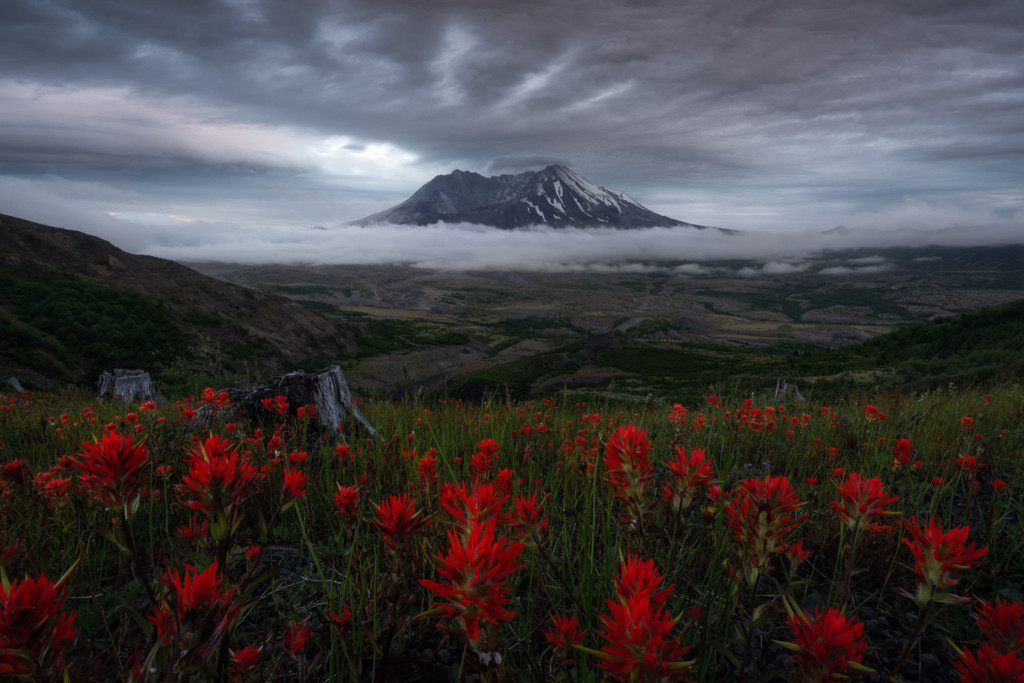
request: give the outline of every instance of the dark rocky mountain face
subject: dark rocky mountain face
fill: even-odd
[[[705,227],[687,223],[658,214],[641,205],[625,194],[595,185],[566,167],[555,165],[536,172],[488,177],[474,173],[457,170],[447,175],[438,176],[419,189],[408,199],[392,208],[354,222],[357,226],[384,223],[412,225],[427,225],[435,223],[473,223],[507,229],[529,226],[637,228],[679,226],[701,229]]]

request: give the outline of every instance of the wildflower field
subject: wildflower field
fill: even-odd
[[[1024,681],[1024,388],[1014,385],[982,390],[944,390],[922,395],[879,395],[780,405],[761,397],[706,397],[698,406],[557,397],[532,402],[368,401],[360,408],[382,436],[376,439],[353,423],[333,434],[320,433],[314,407],[267,400],[259,423],[242,421],[224,395],[213,391],[157,404],[94,399],[82,393],[0,396],[0,678],[45,681],[481,680],[486,681],[826,681],[842,676],[863,680]]]

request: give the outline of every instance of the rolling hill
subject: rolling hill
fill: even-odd
[[[100,371],[121,367],[137,367],[154,372],[166,382],[200,382],[204,376],[231,375],[258,379],[266,373],[322,364],[356,352],[352,328],[335,317],[314,312],[286,298],[257,291],[209,277],[177,263],[154,257],[130,254],[101,239],[76,231],[51,227],[0,214],[0,292],[0,376],[16,376],[27,386],[66,382],[93,382]]]

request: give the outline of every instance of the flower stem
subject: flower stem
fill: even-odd
[[[900,670],[907,659],[911,650],[919,638],[931,602],[928,602],[920,609],[917,621],[909,637],[897,662],[892,668],[886,678],[892,678]]]

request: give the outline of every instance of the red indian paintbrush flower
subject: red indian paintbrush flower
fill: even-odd
[[[654,607],[662,608],[674,589],[674,585],[658,590],[664,579],[655,566],[653,559],[643,560],[631,554],[620,564],[620,570],[614,579],[616,595],[620,600],[624,600],[629,596],[644,592],[650,593]]]
[[[1024,657],[1024,606],[1020,603],[997,599],[995,603],[982,602],[978,607],[977,620],[980,629],[985,635],[995,650],[1000,653],[1014,652],[1019,656]]]
[[[909,440],[905,438],[898,438],[893,444],[894,454],[892,464],[893,469],[897,469],[909,464],[911,459],[911,453],[915,448]]]
[[[498,451],[501,447],[492,439],[485,439],[477,443],[478,452],[471,458],[470,463],[472,473],[475,478],[485,479],[489,479],[493,474],[492,470],[498,458]]]
[[[350,608],[346,606],[342,610],[340,614],[334,611],[330,612],[329,620],[332,626],[342,638],[347,638],[352,627],[353,615]]]
[[[665,487],[663,497],[671,503],[674,512],[684,512],[688,510],[700,492],[701,487],[709,487],[714,478],[714,470],[711,461],[707,459],[703,449],[693,449],[688,457],[684,448],[680,446],[675,449],[676,457],[668,462],[667,466],[673,477],[670,484]]]
[[[610,614],[599,616],[604,630],[598,633],[609,643],[601,649],[603,657],[600,665],[615,681],[687,681],[687,670],[691,662],[682,661],[689,649],[670,634],[675,622],[672,617],[655,604],[649,591],[641,591],[616,601],[610,599],[607,603]]]
[[[34,482],[36,489],[46,499],[49,506],[54,509],[60,509],[67,503],[74,486],[73,481],[69,478],[57,476],[55,469],[37,472]]]
[[[285,466],[284,473],[282,491],[286,505],[295,501],[306,494],[306,475],[304,471],[297,469],[292,470]]]
[[[26,473],[26,466],[24,460],[17,459],[12,461],[5,463],[0,471],[0,479],[6,482],[10,482],[16,484],[23,484],[26,480],[25,471]]]
[[[751,586],[755,585],[760,574],[768,569],[771,556],[783,549],[785,536],[796,526],[797,520],[792,514],[802,505],[786,476],[769,476],[762,480],[747,478],[731,492],[726,507],[726,516],[734,544],[733,553],[739,565],[734,577],[738,581],[741,572]]]
[[[787,603],[788,621],[794,635],[793,643],[777,643],[793,653],[791,659],[795,664],[794,683],[822,683],[846,677],[845,673],[851,670],[869,671],[860,664],[868,644],[863,633],[864,625],[852,618],[844,617],[838,609],[830,608],[823,612],[816,609],[813,618],[803,610]]]
[[[563,660],[569,660],[573,646],[583,642],[584,632],[579,628],[578,620],[575,615],[569,617],[558,614],[552,614],[552,624],[549,630],[544,632],[545,639],[552,645],[557,657]]]
[[[607,600],[610,615],[599,616],[604,629],[598,632],[609,644],[601,649],[602,657],[601,667],[616,681],[683,681],[687,679],[687,669],[693,662],[681,661],[688,650],[677,638],[669,635],[676,621],[662,609],[673,590],[672,586],[658,590],[664,578],[657,570],[652,560],[642,560],[630,554],[620,567],[620,571],[614,580],[617,600]]]
[[[978,650],[974,652],[967,650],[958,650],[959,656],[958,660],[954,662],[954,667],[960,675],[960,680],[964,683],[1024,683],[1024,661],[1013,652],[1000,653],[988,644],[982,644]]]
[[[306,621],[297,622],[293,621],[284,629],[282,637],[283,644],[287,652],[293,657],[299,657],[307,647],[312,634],[311,630]]]
[[[246,683],[251,680],[254,680],[258,672],[256,670],[262,655],[262,650],[251,646],[246,646],[232,653],[229,665],[228,674],[228,679],[229,683]]]
[[[77,638],[77,630],[74,626],[76,613],[64,613],[62,609],[67,597],[66,577],[54,584],[43,575],[38,579],[27,578],[23,581],[0,581],[0,676],[15,676],[35,681],[58,680],[58,674],[65,669],[65,655]]]
[[[178,526],[177,533],[179,537],[187,541],[195,541],[200,540],[205,537],[209,530],[209,520],[204,520],[200,525],[197,515],[193,515],[189,525]]]
[[[421,486],[428,492],[435,490],[437,479],[436,460],[433,452],[431,451],[419,459],[418,464],[419,477]]]
[[[398,566],[402,564],[408,552],[415,534],[419,533],[427,521],[416,508],[415,500],[410,498],[408,494],[403,494],[399,496],[391,496],[378,506],[374,523],[381,531],[386,546],[390,552],[395,563],[392,569],[397,570]]]
[[[359,491],[354,487],[341,486],[339,483],[338,490],[334,495],[334,503],[339,512],[344,519],[349,522],[355,522],[357,514]]]
[[[612,485],[612,493],[626,504],[632,518],[628,521],[635,523],[639,521],[646,512],[647,500],[647,487],[654,475],[653,465],[648,458],[650,448],[646,431],[640,432],[632,423],[627,427],[621,427],[611,436],[606,447],[604,462],[608,470],[607,480]]]
[[[116,512],[124,511],[125,517],[130,517],[138,507],[144,471],[150,461],[149,452],[145,444],[134,444],[131,436],[108,432],[94,443],[83,442],[81,451],[74,465],[82,472],[81,478],[82,486],[90,496]]]
[[[443,485],[440,498],[441,504],[445,511],[454,518],[453,524],[460,536],[466,538],[473,523],[482,523],[492,519],[500,522],[504,520],[502,509],[509,496],[500,495],[493,484],[474,481],[468,492],[464,481],[457,486],[450,484]]]
[[[688,409],[680,404],[674,404],[668,418],[669,422],[673,425],[677,433],[685,426],[688,412]]]
[[[188,501],[179,500],[187,507],[205,512],[211,519],[211,534],[215,540],[222,540],[236,530],[241,520],[241,503],[256,493],[259,473],[246,457],[239,455],[234,443],[215,435],[188,453],[188,473],[177,488],[178,492],[193,498]]]
[[[168,595],[149,618],[156,626],[157,640],[167,643],[176,638],[188,638],[192,646],[198,646],[200,652],[209,653],[217,647],[241,609],[239,605],[233,604],[235,589],[225,590],[224,579],[219,571],[218,564],[215,560],[205,572],[198,573],[195,567],[186,564],[184,576],[172,570],[161,579],[168,589]]]
[[[864,529],[876,531],[885,531],[891,527],[874,521],[882,517],[901,514],[899,512],[887,510],[886,507],[900,498],[888,496],[883,483],[879,477],[864,479],[856,472],[850,472],[845,481],[838,483],[839,498],[831,502],[831,506],[839,518],[852,532],[858,529]]]
[[[495,624],[513,617],[515,613],[504,608],[509,601],[507,581],[509,575],[524,565],[515,563],[524,546],[521,542],[508,544],[503,536],[495,538],[495,520],[491,519],[483,523],[475,522],[471,524],[468,537],[463,541],[452,528],[447,531],[450,546],[448,554],[437,553],[442,565],[437,571],[448,581],[444,584],[428,580],[420,580],[420,584],[434,592],[443,602],[435,603],[439,612],[447,617],[457,617],[462,621],[469,641],[474,644],[479,638],[480,619],[484,619]]]
[[[987,552],[987,548],[974,549],[974,544],[966,546],[969,530],[968,526],[954,528],[944,533],[931,516],[928,526],[921,530],[915,517],[909,522],[903,522],[914,540],[901,539],[910,549],[915,558],[915,573],[918,578],[918,590],[916,595],[905,594],[912,598],[922,607],[930,601],[950,603],[962,603],[968,600],[949,593],[935,592],[935,589],[956,584],[959,579],[953,578],[953,572],[968,570],[973,563],[981,560]]]
[[[537,491],[528,498],[517,494],[514,499],[512,509],[508,516],[508,521],[513,530],[520,539],[529,539],[535,536],[540,537],[549,525],[549,520],[543,509],[542,505],[537,505]]]

